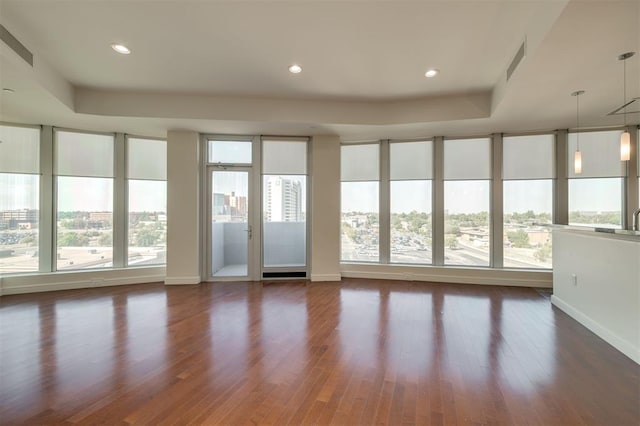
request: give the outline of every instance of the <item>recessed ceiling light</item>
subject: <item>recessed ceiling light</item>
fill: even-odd
[[[122,44],[116,43],[112,43],[114,44],[111,44],[112,49],[121,54],[127,55],[131,53],[131,50],[126,46]]]
[[[300,65],[294,64],[290,66],[289,65],[288,71],[294,74],[302,73],[302,68]]]
[[[435,77],[439,72],[439,70],[435,69],[430,69],[426,71],[425,76],[429,78]]]
[[[13,89],[9,88],[3,88],[3,92],[8,93],[14,93],[15,91]]]

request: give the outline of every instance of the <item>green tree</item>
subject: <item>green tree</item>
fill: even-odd
[[[35,246],[37,242],[37,240],[35,237],[31,236],[28,236],[21,239],[20,242],[22,244],[30,246]]]
[[[530,247],[528,234],[522,229],[519,229],[515,231],[511,231],[507,233],[507,237],[514,247],[519,248],[526,248]]]
[[[449,234],[460,235],[460,227],[455,224],[451,224],[447,223],[447,224],[445,227],[445,234]]]
[[[445,243],[446,247],[450,248],[451,249],[457,248],[457,239],[455,235],[447,235],[446,238]]]
[[[147,247],[155,245],[159,237],[159,232],[146,228],[144,228],[137,232],[135,238],[135,242],[136,246]]]
[[[348,236],[349,238],[353,240],[355,238],[356,234],[356,232],[354,228],[349,224],[345,222],[343,222],[342,225],[342,229],[344,234]]]
[[[108,233],[102,233],[98,239],[98,244],[101,246],[111,246],[113,242],[112,233],[110,232],[106,232]]]
[[[61,235],[57,242],[58,246],[63,247],[84,247],[89,245],[89,238],[85,235],[74,232],[68,232]]]
[[[544,262],[551,256],[552,252],[552,248],[551,244],[547,243],[546,243],[540,247],[534,254],[535,258],[540,262]]]

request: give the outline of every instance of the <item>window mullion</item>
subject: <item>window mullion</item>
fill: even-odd
[[[126,173],[126,155],[125,136],[122,132],[115,135],[114,157],[113,214],[113,268],[121,268],[126,266],[127,252],[127,183],[125,175]]]
[[[54,219],[55,215],[53,201],[54,197],[53,156],[53,126],[42,126],[40,144],[40,166],[39,199],[39,252],[39,272],[51,272],[55,263],[54,256],[54,240],[53,231],[55,226]]]
[[[568,224],[568,134],[567,130],[558,130],[556,133],[556,155],[555,159],[556,175],[554,182],[554,191],[553,220],[553,224]]]
[[[380,146],[380,159],[379,202],[379,262],[382,264],[388,264],[390,261],[390,185],[389,140],[382,140]]]
[[[433,156],[433,169],[434,173],[433,178],[432,227],[432,243],[433,265],[440,266],[444,265],[444,178],[444,137],[437,137],[434,139]]]
[[[503,153],[503,138],[502,134],[492,134],[492,170],[491,193],[490,222],[491,220],[490,233],[490,265],[494,268],[502,268],[504,263],[503,256],[504,248],[503,243],[503,185],[502,181]]]

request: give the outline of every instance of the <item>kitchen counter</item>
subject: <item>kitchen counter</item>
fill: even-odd
[[[621,231],[615,232],[567,226],[553,226],[553,290],[552,303],[629,357],[640,364],[640,233],[632,231]]]

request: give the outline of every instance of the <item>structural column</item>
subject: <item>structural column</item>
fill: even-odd
[[[200,174],[199,147],[199,133],[190,131],[168,131],[167,136],[167,218],[168,222],[167,235],[167,260],[165,284],[196,284],[201,281],[200,268],[201,249],[200,236],[200,201],[199,178]]]
[[[311,206],[312,212],[311,235],[311,281],[337,281],[341,280],[340,266],[340,139],[336,136],[314,136],[312,142],[311,165]]]

